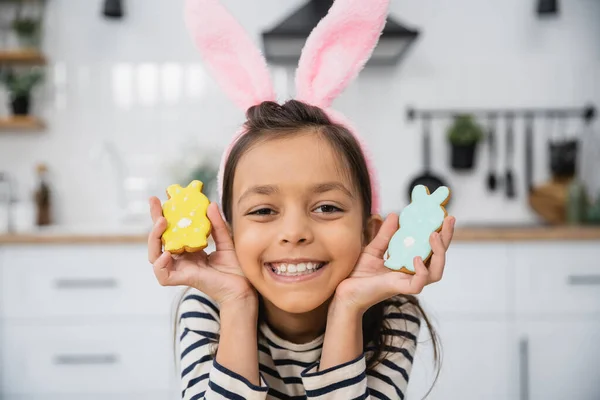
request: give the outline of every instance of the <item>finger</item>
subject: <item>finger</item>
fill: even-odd
[[[173,263],[171,255],[167,250],[161,256],[157,258],[153,265],[154,272],[157,279],[160,284],[164,286],[169,286],[174,285],[173,281],[174,281],[173,277],[176,273],[172,269],[172,263]]]
[[[443,224],[441,232],[441,237],[443,245],[446,250],[448,249],[453,237],[455,222],[455,217],[446,217]]]
[[[446,248],[443,244],[440,233],[434,232],[430,238],[430,243],[433,253],[430,264],[428,269],[430,282],[437,282],[442,279],[445,264],[446,260]]]
[[[428,271],[420,257],[415,257],[413,262],[415,269],[415,274],[411,275],[403,272],[391,272],[386,279],[388,289],[386,295],[393,296],[400,294],[418,294],[428,282],[429,277]]]
[[[421,257],[414,257],[413,264],[415,269],[415,273],[409,281],[409,294],[419,294],[429,281],[429,272],[423,261]]]
[[[160,201],[157,197],[153,196],[149,199],[149,201],[151,218],[152,218],[153,223],[156,223],[158,219],[159,218],[163,216],[162,211],[162,206]]]
[[[153,227],[148,237],[148,259],[150,263],[154,263],[162,254],[162,241],[161,237],[165,230],[167,225],[165,217],[159,217]]]
[[[364,252],[378,258],[383,258],[384,254],[388,247],[391,239],[394,234],[398,229],[399,222],[398,217],[395,213],[390,213],[386,218],[375,237],[365,248]]]
[[[230,235],[226,225],[219,211],[218,207],[216,203],[211,203],[208,207],[207,214],[212,226],[212,234],[215,245],[217,251],[233,250],[234,248],[233,242]]]

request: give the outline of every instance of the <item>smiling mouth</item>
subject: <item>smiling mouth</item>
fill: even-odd
[[[324,267],[328,262],[305,262],[303,263],[292,264],[290,263],[266,263],[265,265],[272,270],[275,274],[283,276],[295,276],[308,275],[313,273]]]

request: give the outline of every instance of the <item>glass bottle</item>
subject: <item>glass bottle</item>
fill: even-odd
[[[51,191],[47,181],[47,166],[44,164],[37,165],[38,183],[34,198],[35,198],[37,217],[37,226],[43,226],[49,225],[52,223],[51,212]]]

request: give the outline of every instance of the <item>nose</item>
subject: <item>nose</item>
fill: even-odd
[[[314,236],[311,225],[309,215],[308,217],[304,212],[289,212],[284,215],[281,220],[282,222],[280,230],[280,238],[279,242],[283,244],[306,244],[310,243],[314,240]]]

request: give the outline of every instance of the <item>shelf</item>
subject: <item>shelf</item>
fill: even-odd
[[[16,117],[0,118],[0,131],[38,131],[43,130],[45,126],[42,121],[35,117],[30,116],[24,117]]]
[[[596,240],[600,241],[600,226],[543,226],[521,227],[472,227],[456,228],[453,241],[467,241],[472,242],[491,241],[509,241],[513,242],[536,241],[575,241]]]
[[[23,64],[38,65],[42,65],[46,63],[46,59],[42,53],[36,50],[0,50],[0,64]]]
[[[558,226],[546,227],[542,226],[536,227],[472,227],[456,228],[453,243],[466,242],[526,242],[549,241],[600,241],[600,226]],[[0,234],[0,245],[11,244],[134,244],[147,244],[148,232],[119,232],[109,233],[77,232],[55,228],[55,230],[42,229],[38,232],[11,234]]]

